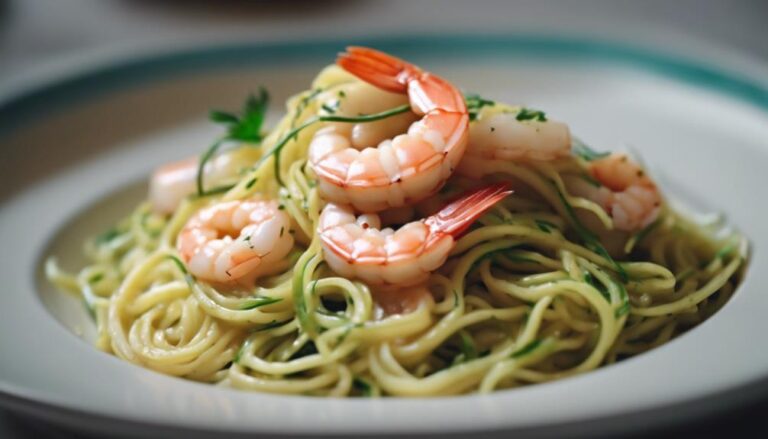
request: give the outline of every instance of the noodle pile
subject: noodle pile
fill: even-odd
[[[170,375],[255,391],[328,396],[429,396],[484,392],[558,379],[607,365],[659,346],[708,318],[731,297],[745,269],[747,242],[715,221],[705,225],[691,220],[664,204],[656,222],[615,246],[600,236],[581,233],[588,222],[612,223],[599,204],[569,194],[563,178],[587,174],[587,161],[578,156],[547,162],[520,164],[498,163],[497,172],[483,181],[512,180],[515,192],[484,215],[458,242],[448,261],[428,279],[429,296],[400,313],[384,312],[375,292],[362,282],[336,276],[324,262],[316,228],[322,204],[307,164],[307,146],[320,123],[306,124],[319,111],[318,90],[330,90],[352,77],[331,66],[320,74],[310,90],[289,100],[287,114],[260,144],[239,146],[262,151],[258,161],[243,163],[241,176],[227,192],[187,198],[170,218],[154,214],[146,202],[109,232],[89,241],[84,249],[92,263],[75,274],[65,273],[51,259],[46,266],[49,279],[57,286],[81,296],[94,317],[98,332],[97,347],[128,361]],[[293,220],[296,244],[275,275],[260,279],[251,291],[218,289],[189,275],[179,260],[175,245],[178,232],[198,209],[220,201],[245,199],[260,193],[277,199]],[[478,183],[454,175],[436,197],[444,202]],[[478,111],[494,111],[491,105]]]

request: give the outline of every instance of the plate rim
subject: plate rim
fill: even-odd
[[[197,60],[200,64],[183,62],[179,70],[165,70],[180,59],[168,58],[169,54],[136,55],[126,59],[109,61],[100,66],[87,66],[81,71],[48,82],[18,94],[4,94],[0,88],[0,139],[22,126],[30,111],[43,109],[40,99],[52,93],[60,99],[57,105],[68,106],[92,99],[102,93],[114,92],[128,85],[135,85],[160,79],[165,75],[174,75],[212,69],[241,67],[253,63],[249,61],[242,63],[235,59],[243,50],[265,54],[280,52],[284,54],[291,48],[302,51],[325,52],[331,47],[342,47],[349,42],[386,48],[397,47],[416,52],[427,47],[441,47],[454,53],[466,53],[470,46],[488,44],[495,52],[536,50],[547,49],[546,56],[556,59],[566,53],[586,53],[588,57],[613,61],[623,61],[631,65],[642,66],[687,83],[693,83],[755,105],[763,111],[768,110],[768,88],[753,81],[680,57],[673,58],[623,44],[589,39],[573,40],[569,38],[510,35],[455,36],[425,37],[419,36],[379,37],[370,39],[336,38],[308,44],[304,42],[228,43],[193,49],[188,48],[175,51],[182,61],[189,57],[188,62]],[[29,397],[9,383],[0,380],[0,400],[15,398],[61,410],[79,410],[42,398]],[[228,63],[209,65],[211,55],[221,54],[222,49]],[[154,62],[159,71],[143,73],[148,76],[133,75]],[[276,63],[295,60],[299,52],[293,52]],[[419,44],[413,45],[408,38],[419,38]],[[116,417],[127,422],[138,422],[132,419]],[[56,111],[47,103],[45,111]],[[93,89],[94,83],[107,80]],[[72,87],[77,88],[76,92],[66,91]],[[102,412],[98,416],[111,417]],[[458,42],[464,45],[457,48]]]

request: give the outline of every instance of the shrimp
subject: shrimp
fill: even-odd
[[[487,165],[500,161],[506,162],[549,161],[569,156],[571,151],[571,137],[569,127],[564,123],[547,119],[542,116],[518,121],[519,116],[524,109],[514,112],[502,112],[485,116],[470,124],[468,145],[465,154],[457,170],[458,174],[473,178],[478,178],[495,171],[496,167]]]
[[[636,231],[652,223],[658,216],[662,199],[658,188],[639,165],[628,158],[626,154],[614,153],[609,156],[589,162],[589,170],[591,174],[602,186],[598,188],[587,185],[581,185],[575,188],[574,194],[586,197],[600,204],[612,217],[615,229],[628,232]]]
[[[199,157],[195,156],[186,159],[166,164],[154,171],[149,184],[149,198],[154,212],[161,214],[169,214],[174,212],[184,198],[195,193],[199,161]],[[261,153],[256,148],[242,147],[219,155],[207,163],[204,170],[204,177],[207,187],[212,187],[224,184],[238,177],[241,171],[247,168],[256,161]]]
[[[350,47],[347,53],[340,55],[337,64],[360,79],[388,92],[407,95],[412,112],[422,117],[408,126],[407,133],[358,150],[347,132],[339,129],[337,124],[318,129],[309,146],[309,164],[318,178],[318,188],[322,197],[337,204],[348,204],[362,212],[375,212],[414,203],[436,193],[452,173],[463,156],[467,141],[469,117],[463,96],[458,89],[443,79],[397,58],[368,48]]]
[[[322,244],[325,259],[331,269],[340,275],[351,278],[358,278],[372,285],[395,285],[404,287],[418,285],[427,279],[430,273],[440,267],[446,260],[455,243],[455,239],[489,208],[511,193],[506,182],[489,186],[471,192],[449,204],[435,214],[423,220],[408,223],[396,231],[390,228],[381,229],[381,222],[377,214],[355,215],[350,206],[330,203],[324,208],[320,217],[318,229]]]
[[[275,267],[275,263],[283,259],[293,247],[294,239],[290,231],[291,222],[289,216],[279,209],[277,202],[273,200],[250,199],[217,203],[201,210],[191,217],[181,231],[177,240],[177,247],[191,274],[206,281],[225,283],[239,282],[246,284],[265,274],[270,274]]]

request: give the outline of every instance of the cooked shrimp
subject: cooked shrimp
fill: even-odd
[[[638,164],[632,161],[624,154],[614,153],[607,157],[589,162],[591,175],[604,186],[600,187],[583,188],[582,193],[574,193],[589,198],[598,203],[609,213],[613,220],[616,229],[629,232],[638,230],[652,223],[658,216],[661,203],[661,195],[655,184]]]
[[[466,146],[468,131],[468,115],[463,96],[457,88],[441,78],[399,59],[371,49],[352,47],[337,60],[340,66],[364,81],[388,92],[407,95],[413,113],[422,117],[408,128],[407,133],[369,145],[361,144],[339,125],[327,126],[316,133],[309,147],[309,163],[320,181],[318,187],[323,198],[335,203],[348,204],[363,212],[376,212],[392,207],[400,207],[424,199],[439,190],[461,160]],[[369,140],[380,140],[374,134]]]
[[[275,263],[283,259],[290,251],[294,242],[290,229],[290,217],[281,210],[276,201],[252,199],[251,200],[222,202],[203,209],[190,218],[180,233],[177,242],[177,247],[191,274],[206,281],[226,283],[237,281],[245,284],[261,275],[269,274]]]
[[[151,177],[149,187],[149,198],[153,209],[156,213],[167,214],[174,212],[183,199],[196,192],[196,180],[198,171],[199,157],[195,156],[183,160],[166,164],[157,169]],[[241,171],[252,165],[258,158],[261,153],[256,148],[242,147],[219,155],[207,163],[204,170],[204,176],[206,187],[215,187],[226,183],[238,177]]]
[[[351,207],[332,203],[327,204],[320,217],[318,231],[322,242],[325,260],[336,273],[345,277],[358,278],[372,285],[385,285],[412,286],[422,282],[435,270],[443,264],[454,245],[454,240],[488,209],[510,193],[507,184],[494,184],[465,195],[424,220],[408,223],[396,231],[390,228],[381,229],[381,223],[378,214],[355,215]]]
[[[481,117],[470,125],[467,150],[457,170],[459,174],[474,178],[479,178],[493,171],[494,167],[486,166],[490,163],[502,161],[515,162],[538,161],[548,161],[569,156],[571,149],[571,138],[569,129],[566,124],[552,120],[533,118],[529,120],[517,120],[521,110],[514,112],[502,112]]]

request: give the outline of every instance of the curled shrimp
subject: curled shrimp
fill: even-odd
[[[196,192],[196,182],[198,171],[199,157],[195,156],[186,159],[166,164],[155,170],[150,178],[149,189],[149,198],[153,211],[162,214],[169,214],[174,212],[184,198]],[[204,169],[204,178],[207,186],[212,187],[221,185],[236,180],[242,171],[250,166],[258,159],[260,153],[256,148],[243,147],[219,155],[207,163]]]
[[[315,134],[309,148],[309,163],[319,180],[318,189],[324,198],[335,203],[351,205],[360,211],[373,212],[414,203],[436,193],[452,173],[464,154],[468,131],[468,114],[463,97],[459,90],[448,82],[411,64],[381,52],[366,48],[351,47],[336,61],[342,68],[368,83],[388,92],[407,95],[412,112],[422,117],[408,126],[407,133],[357,150],[348,133],[333,125],[323,128]]]
[[[632,232],[643,228],[652,223],[658,216],[662,199],[658,188],[639,165],[631,160],[626,154],[614,153],[606,157],[589,162],[589,170],[593,177],[604,186],[598,187],[581,185],[581,189],[573,192],[577,195],[581,195],[598,203],[610,214],[617,230]]]
[[[449,204],[435,214],[423,220],[408,223],[396,231],[390,228],[381,229],[381,222],[377,214],[364,214],[357,217],[349,206],[330,203],[325,207],[320,217],[318,229],[322,243],[325,260],[337,274],[351,278],[358,278],[372,285],[386,285],[409,286],[417,285],[426,280],[430,273],[441,266],[454,246],[456,238],[487,210],[510,193],[507,183],[488,186],[471,192]]]
[[[513,112],[504,111],[499,113],[483,115],[470,125],[467,150],[457,170],[458,174],[474,178],[479,178],[494,171],[495,167],[487,165],[500,161],[505,162],[548,161],[569,156],[571,151],[571,137],[569,127],[564,123],[540,117],[519,120],[519,116],[524,109]]]
[[[290,230],[290,217],[281,210],[275,200],[252,200],[222,202],[202,209],[190,218],[181,231],[177,240],[177,247],[191,274],[206,281],[225,283],[239,282],[246,283],[255,280],[258,276],[270,273],[275,267],[277,262],[283,259],[293,247],[294,240]]]

